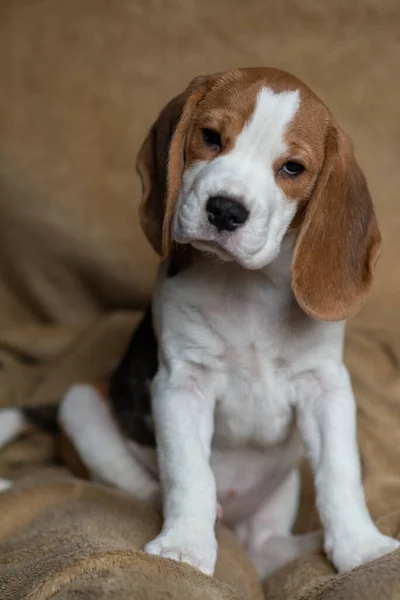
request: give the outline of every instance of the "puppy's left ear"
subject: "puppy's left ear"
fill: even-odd
[[[355,159],[351,143],[348,137],[334,125],[330,125],[326,141],[325,161],[308,206],[297,238],[292,267],[292,288],[298,302],[305,312],[319,320],[334,321],[346,319],[357,311],[369,292],[372,283],[375,265],[380,250],[381,238],[372,202],[365,178]]]
[[[140,207],[140,217],[143,230],[156,252],[164,256],[168,255],[171,245],[171,225],[178,198],[184,167],[186,138],[192,116],[198,104],[207,91],[211,77],[200,77],[194,79],[185,91],[173,99],[166,105],[153,125],[138,154],[137,161],[137,170],[142,182],[142,199]]]

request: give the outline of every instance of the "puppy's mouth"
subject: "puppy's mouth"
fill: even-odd
[[[227,248],[218,241],[214,240],[198,240],[194,239],[189,241],[188,243],[206,255],[216,258],[223,262],[233,262],[246,270],[258,270],[267,265],[263,262],[249,260],[249,256],[242,256],[240,252],[229,251]]]
[[[207,254],[211,255],[216,256],[225,262],[231,262],[236,260],[235,257],[224,248],[216,241],[193,240],[190,243],[193,247]]]

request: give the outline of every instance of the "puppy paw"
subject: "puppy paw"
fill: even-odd
[[[399,548],[400,545],[399,541],[377,531],[366,536],[354,537],[352,541],[347,540],[338,546],[332,548],[332,550],[327,552],[328,556],[334,565],[336,569],[340,572],[348,571],[357,567],[363,564],[374,560]]]
[[[211,576],[214,572],[217,554],[217,543],[214,534],[208,537],[192,535],[189,529],[185,534],[178,532],[171,531],[163,532],[156,538],[145,546],[144,551],[150,554],[187,563],[203,572],[205,574]]]

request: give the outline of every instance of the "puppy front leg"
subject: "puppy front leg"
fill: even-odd
[[[217,545],[214,531],[217,514],[217,504],[215,480],[209,463],[213,430],[213,417],[215,400],[211,391],[205,392],[206,386],[201,390],[198,384],[196,373],[184,367],[180,373],[167,371],[162,366],[154,380],[153,397],[153,415],[155,424],[160,475],[163,490],[164,504],[164,524],[160,535],[146,546],[145,550],[150,553],[189,563],[210,576],[214,571],[217,552]]]
[[[399,546],[399,542],[382,534],[375,526],[368,512],[362,485],[360,463],[356,435],[356,407],[349,376],[345,367],[341,365],[323,373],[318,372],[317,377],[320,389],[324,390],[324,394],[311,400],[303,402],[298,406],[298,425],[308,451],[315,478],[317,506],[324,529],[325,549],[328,556],[339,571],[346,571],[394,550]]]

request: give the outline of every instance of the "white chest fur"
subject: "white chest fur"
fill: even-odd
[[[232,263],[219,264],[206,259],[173,278],[161,276],[154,303],[156,328],[158,332],[162,359],[171,365],[190,364],[192,385],[211,390],[216,399],[215,412],[214,447],[226,448],[250,445],[263,448],[282,442],[288,437],[292,424],[294,407],[299,394],[313,394],[313,388],[318,386],[318,366],[333,357],[340,360],[344,327],[342,323],[321,323],[307,317],[299,308],[292,294],[290,284],[290,247],[287,252],[282,251],[278,260],[270,265],[267,272],[247,271]]]

